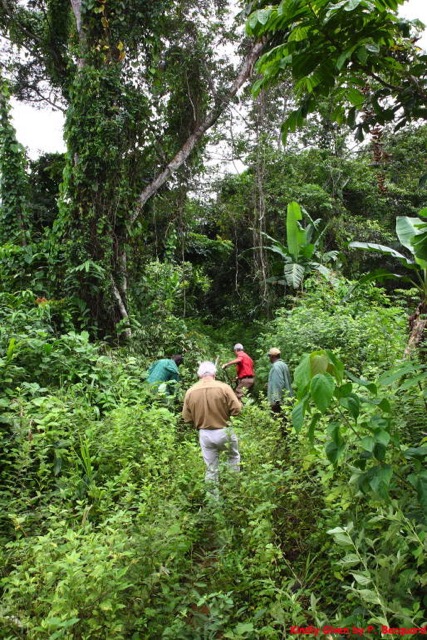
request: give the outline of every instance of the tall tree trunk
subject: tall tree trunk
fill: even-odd
[[[195,127],[178,151],[139,195],[129,185],[129,140],[123,140],[123,131],[118,124],[117,114],[128,114],[123,95],[122,58],[117,52],[117,42],[111,42],[107,16],[83,10],[82,0],[70,0],[75,19],[80,49],[78,66],[70,93],[71,103],[66,122],[66,136],[70,160],[66,190],[67,205],[63,206],[61,229],[65,240],[63,247],[68,269],[68,292],[84,300],[94,324],[103,335],[113,335],[117,323],[123,319],[128,324],[127,279],[125,249],[132,227],[143,214],[145,205],[187,160],[207,131],[213,126],[251,74],[253,66],[263,47],[262,42],[253,43],[230,87],[212,98],[212,108],[202,120],[195,123]],[[126,327],[125,335],[129,338],[130,330]],[[136,139],[130,148],[139,146]]]

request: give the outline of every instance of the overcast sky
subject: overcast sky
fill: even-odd
[[[17,138],[27,149],[30,158],[36,158],[40,153],[47,152],[66,151],[62,136],[63,118],[63,113],[46,110],[38,110],[26,104],[13,102],[13,122],[17,132]],[[427,25],[427,0],[407,0],[400,12],[402,16],[411,19],[417,18]],[[427,50],[427,31],[419,44]]]

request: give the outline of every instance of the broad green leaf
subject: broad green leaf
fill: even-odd
[[[375,441],[385,446],[389,444],[391,436],[390,436],[389,432],[383,429],[379,429],[374,432]]]
[[[310,370],[311,378],[320,373],[323,374],[327,372],[329,364],[329,360],[328,355],[326,351],[317,351],[311,353],[309,357]]]
[[[292,112],[285,120],[281,126],[282,138],[284,143],[286,143],[287,135],[289,131],[293,132],[304,123],[304,118],[300,109]]]
[[[427,268],[422,264],[425,262],[427,266],[427,223],[422,223],[417,226],[418,230],[418,234],[414,237],[413,242],[414,249],[416,258],[418,259],[418,262],[422,268]]]
[[[293,288],[298,289],[301,285],[304,279],[305,271],[303,266],[299,264],[294,262],[295,263],[289,263],[284,265],[284,276],[287,284]]]
[[[340,54],[336,61],[336,66],[338,70],[341,70],[344,64],[352,55],[354,51],[354,47],[349,48],[351,49],[346,50]],[[349,100],[351,103],[351,99],[349,96]]]
[[[305,402],[300,402],[292,409],[292,423],[295,430],[298,434],[300,432],[304,422]]]
[[[247,24],[247,29],[250,33],[254,31],[260,25],[265,25],[270,17],[273,9],[261,9],[252,13],[249,17]]]
[[[361,573],[351,572],[350,573],[354,578],[358,584],[365,586],[372,582],[371,578]]]
[[[360,403],[359,399],[357,395],[352,393],[347,396],[339,399],[339,404],[348,410],[351,416],[356,420],[358,419],[360,411]]]
[[[369,482],[372,489],[378,493],[384,496],[384,489],[387,490],[393,473],[390,465],[381,465],[370,470],[371,479],[370,477]]]
[[[326,533],[333,536],[334,540],[339,546],[343,546],[352,547],[353,545],[352,540],[348,532],[344,529],[340,527],[336,527],[336,528],[328,530]]]
[[[365,436],[365,437],[361,439],[360,443],[363,449],[366,451],[372,452],[374,448],[375,444],[375,439],[371,436]]]
[[[316,426],[318,422],[321,417],[321,413],[315,413],[310,423],[308,430],[308,437],[311,444],[313,444],[314,440],[314,431]]]
[[[344,451],[344,445],[338,445],[334,442],[330,441],[332,442],[327,443],[325,450],[326,455],[330,462],[335,465],[343,451]]]
[[[253,633],[254,631],[254,625],[250,622],[243,623],[241,622],[239,623],[238,623],[235,629],[235,632],[240,636],[249,633]]]
[[[398,216],[396,219],[396,233],[402,245],[408,249],[414,255],[414,248],[412,244],[412,241],[417,232],[415,225],[416,222],[419,222],[418,218],[410,218],[406,216]]]
[[[404,456],[408,459],[409,459],[413,458],[422,460],[423,459],[427,457],[427,446],[424,446],[420,447],[413,447],[409,448],[404,451]]]
[[[16,350],[16,339],[12,337],[9,341],[8,347],[6,353],[6,360],[9,361],[12,359],[14,354]]]
[[[338,446],[340,446],[343,442],[340,431],[340,424],[336,422],[331,422],[327,427],[327,432],[328,434],[331,438],[334,443]]]
[[[355,241],[348,244],[349,248],[353,248],[362,249],[370,251],[377,252],[395,257],[407,263],[413,263],[407,257],[395,250],[389,247],[382,245],[374,243],[370,243],[360,242]]]
[[[295,260],[298,258],[300,247],[304,244],[305,234],[303,229],[301,229],[299,222],[302,218],[302,213],[299,204],[295,202],[288,203],[287,209],[286,224],[287,242],[289,253],[293,256]]]
[[[300,249],[300,255],[304,257],[306,260],[310,260],[312,257],[314,253],[316,248],[314,244],[310,243],[307,239],[307,243],[301,246]]]
[[[416,473],[411,474],[408,478],[409,481],[416,490],[418,495],[418,499],[421,505],[425,508],[427,508],[427,470],[423,470],[423,471]]]
[[[396,218],[396,232],[401,243],[415,256],[415,260],[422,269],[427,269],[427,261],[425,258],[425,254],[427,251],[427,229],[424,233],[422,227],[427,227],[427,226],[417,218],[403,217]]]
[[[317,408],[320,412],[324,413],[330,404],[331,400],[332,400],[335,388],[335,383],[332,377],[328,374],[316,374],[311,381],[310,390],[311,396]]]
[[[252,87],[252,91],[255,97],[256,96],[257,96],[265,85],[265,77],[262,76],[256,80],[253,84]]]
[[[301,27],[296,27],[290,34],[288,40],[288,42],[293,42],[291,41],[300,42],[306,40],[310,32],[310,28],[305,26]]]
[[[350,394],[352,393],[353,386],[351,382],[348,382],[336,388],[334,394],[335,392],[335,397],[338,399],[346,397]]]
[[[327,368],[327,372],[334,376],[338,384],[342,383],[344,371],[344,364],[336,357],[334,353],[329,350],[326,350],[326,353],[329,359],[329,364]]]
[[[358,286],[372,282],[385,280],[390,279],[395,279],[405,281],[411,281],[408,277],[388,271],[384,269],[377,269],[367,274],[366,274],[359,279],[356,286]],[[414,264],[410,262],[406,265]]]
[[[365,97],[363,93],[357,89],[355,88],[351,88],[347,90],[346,94],[348,99],[352,105],[358,108],[362,107],[364,103],[365,99]]]
[[[352,11],[358,7],[362,0],[347,0],[347,1],[344,6],[344,11],[348,11],[346,12]]]
[[[380,50],[379,46],[377,44],[373,43],[368,43],[364,45],[366,49],[369,53],[373,53],[378,54]]]
[[[374,447],[373,454],[374,458],[380,462],[384,462],[386,455],[387,451],[387,447],[386,446],[382,444],[377,442]]]
[[[272,252],[278,254],[283,259],[289,259],[289,255],[286,249],[277,243],[273,243],[275,244],[269,246],[265,246],[265,249],[267,249]]]
[[[303,357],[301,361],[297,366],[294,373],[294,381],[297,388],[298,394],[298,399],[305,395],[308,388],[310,384],[312,376],[311,374],[310,355],[306,353]]]
[[[265,25],[268,21],[273,12],[272,9],[268,8],[266,9],[262,9],[256,12],[258,21],[260,24]]]
[[[378,596],[374,591],[366,589],[361,589],[357,590],[357,592],[362,598],[363,600],[369,604],[375,604],[382,605],[381,601]]]
[[[360,564],[360,557],[355,554],[350,553],[345,556],[340,562],[341,565],[349,565]]]

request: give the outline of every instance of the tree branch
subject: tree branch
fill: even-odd
[[[116,299],[118,306],[119,310],[123,320],[129,322],[129,316],[125,305],[119,290],[113,278],[112,279],[112,286],[113,294]],[[129,326],[124,329],[123,333],[126,338],[129,339],[131,338],[132,334],[130,326]]]
[[[76,28],[80,39],[81,39],[82,33],[82,19],[81,15],[82,5],[81,0],[70,0],[73,12],[75,17],[76,23]]]
[[[207,130],[212,127],[227,107],[232,99],[252,73],[253,67],[261,52],[265,44],[265,40],[254,42],[241,67],[238,74],[226,93],[219,97],[218,96],[212,109],[207,115],[204,120],[189,137],[176,155],[148,186],[144,190],[139,197],[136,209],[130,218],[130,224],[134,223],[141,213],[143,208],[148,200],[163,186],[172,174],[176,172],[187,159]]]

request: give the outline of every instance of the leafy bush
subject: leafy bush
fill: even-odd
[[[209,289],[210,283],[199,267],[192,267],[190,263],[179,265],[167,262],[163,263],[157,260],[145,266],[143,275],[135,286],[132,292],[132,306],[135,310],[134,331],[134,341],[141,352],[146,355],[156,353],[161,349],[163,354],[181,352],[192,348],[193,344],[185,318],[191,316],[194,297],[201,294]]]
[[[0,502],[0,582],[2,590],[0,638],[132,638],[190,640],[218,637],[243,640],[283,638],[291,625],[408,625],[421,624],[425,616],[426,548],[425,498],[427,494],[425,436],[421,426],[425,405],[425,368],[415,361],[385,370],[404,348],[404,312],[372,287],[346,301],[351,285],[338,279],[324,287],[314,281],[292,310],[281,310],[257,343],[263,355],[271,345],[280,346],[294,370],[297,401],[285,406],[283,415],[272,416],[265,401],[247,398],[241,415],[233,419],[242,455],[241,474],[222,467],[219,500],[212,499],[204,484],[204,468],[195,431],[181,423],[179,397],[194,380],[197,359],[228,358],[231,339],[239,326],[222,331],[215,343],[195,323],[179,344],[192,344],[180,371],[184,380],[177,400],[166,404],[161,396],[153,396],[143,381],[147,363],[141,343],[132,350],[112,351],[76,332],[56,333],[38,307],[19,311],[13,323],[6,313],[4,348],[17,338],[6,367],[0,434],[1,479]],[[333,352],[302,356],[310,344],[332,346]],[[361,371],[374,374],[373,383],[360,375]],[[308,367],[313,362],[327,370]]]
[[[370,287],[355,292],[351,296],[351,284],[343,280],[337,278],[328,284],[318,279],[312,279],[309,289],[303,298],[296,300],[296,305],[291,309],[285,308],[279,309],[267,332],[262,333],[258,341],[258,351],[263,360],[257,370],[262,378],[266,378],[268,368],[265,355],[271,346],[275,346],[281,349],[282,357],[294,370],[304,353],[320,349],[330,349],[345,362],[345,367],[357,374],[370,374],[387,369],[403,356],[405,345],[405,314],[403,309],[391,306],[390,301],[380,290]]]
[[[427,474],[422,466],[427,456],[427,447],[413,446],[406,448],[397,422],[396,397],[381,386],[345,373],[343,365],[330,351],[318,351],[304,357],[295,374],[298,403],[293,409],[292,418],[295,429],[300,432],[306,421],[308,425],[308,438],[320,459],[323,453],[333,466],[333,473],[323,474],[323,481],[332,487],[324,500],[330,502],[338,500],[343,512],[329,509],[342,522],[328,531],[340,548],[344,548],[346,555],[337,561],[341,569],[338,575],[347,594],[347,602],[340,605],[339,616],[346,618],[346,623],[362,626],[373,623],[378,625],[416,627],[424,620],[427,602],[421,597],[427,576],[427,567],[425,563],[425,545],[427,538],[427,522],[425,516],[427,501]],[[413,373],[413,365],[407,365],[403,370],[382,376],[383,383],[397,380],[404,374]]]

